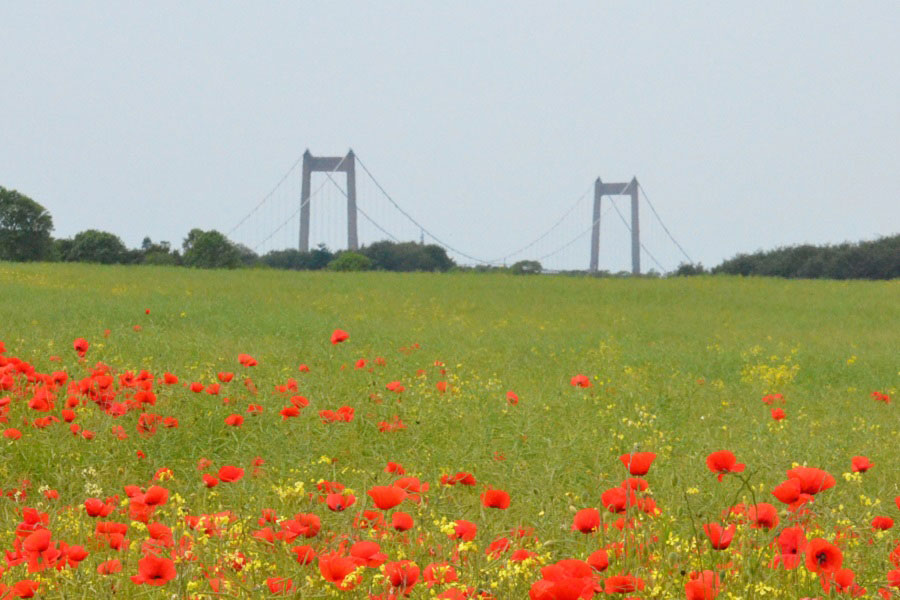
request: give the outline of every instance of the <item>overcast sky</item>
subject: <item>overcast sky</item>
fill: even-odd
[[[266,195],[307,147],[315,155],[343,155],[351,146],[393,198],[432,233],[456,248],[480,258],[499,258],[537,238],[573,205],[597,176],[612,182],[637,177],[670,230],[693,259],[710,266],[737,253],[789,244],[852,241],[900,232],[900,6],[898,2],[779,2],[263,2],[0,2],[0,184],[28,195],[52,211],[58,238],[92,227],[115,232],[131,247],[147,236],[179,245],[191,227],[229,231]],[[289,217],[298,202],[299,170],[263,208],[233,235],[253,247]],[[313,240],[337,245],[345,213],[330,183],[313,202]],[[547,238],[511,260],[534,258],[566,244],[591,225],[589,197]],[[627,231],[612,211],[603,217],[602,268],[627,268]],[[367,183],[360,182],[360,204],[386,229],[405,239],[417,234]],[[667,269],[684,258],[641,207],[646,246]],[[586,268],[589,235],[545,261],[559,267]],[[296,219],[259,249],[296,243]]]

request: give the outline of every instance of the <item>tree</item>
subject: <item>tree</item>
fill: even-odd
[[[177,251],[172,251],[169,241],[162,241],[158,243],[154,243],[148,235],[142,242],[141,248],[138,252],[139,256],[135,262],[151,265],[176,265],[180,264],[180,256]]]
[[[253,266],[259,264],[260,258],[254,250],[243,244],[235,243],[234,245],[238,251],[241,264],[246,267]]]
[[[0,186],[0,260],[21,261],[33,261],[46,259],[51,256],[53,246],[50,234],[54,229],[51,215],[42,205],[14,190],[8,190]]]
[[[543,268],[540,262],[533,260],[523,260],[517,262],[510,266],[510,273],[517,275],[539,274],[542,273]]]
[[[335,255],[322,243],[317,248],[307,252],[302,252],[296,249],[273,250],[262,256],[260,260],[269,267],[279,269],[302,270],[319,270],[325,268],[333,259]]]
[[[129,262],[128,250],[120,238],[112,233],[91,229],[79,233],[73,238],[71,246],[62,260],[78,262],[86,262],[106,264]]]
[[[241,257],[238,249],[226,236],[215,230],[205,231],[195,228],[190,231],[183,244],[184,254],[183,261],[186,266],[205,268],[235,268],[241,265]]]
[[[693,264],[693,263],[682,262],[678,266],[674,274],[676,276],[694,276],[707,274],[707,270],[703,267],[702,263]]]
[[[372,244],[359,251],[371,259],[375,269],[393,271],[446,271],[456,265],[448,256],[442,247],[435,245],[425,245],[413,242],[395,242],[384,240]]]
[[[871,241],[820,246],[804,245],[778,248],[770,251],[759,251],[753,254],[740,254],[711,269],[713,274],[722,273],[741,275],[770,276],[790,278],[871,279],[892,279],[900,276],[900,234]]]
[[[339,253],[328,265],[327,269],[333,271],[365,271],[372,269],[372,261],[366,256],[356,252],[348,251]]]

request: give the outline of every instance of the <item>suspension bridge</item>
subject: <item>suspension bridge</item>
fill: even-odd
[[[344,156],[314,156],[307,150],[290,167],[271,189],[250,207],[248,211],[225,235],[259,254],[293,248],[304,252],[322,245],[332,250],[357,250],[363,245],[385,240],[397,242],[414,241],[439,245],[458,263],[473,266],[505,266],[523,260],[539,261],[547,272],[568,270],[642,273],[642,264],[659,274],[673,271],[680,262],[694,262],[672,234],[636,177],[626,182],[603,182],[599,176],[555,219],[542,221],[550,224],[546,229],[524,239],[521,244],[495,256],[479,256],[447,242],[449,232],[437,230],[428,214],[417,214],[414,208],[394,198],[376,178],[359,156],[351,150]]]

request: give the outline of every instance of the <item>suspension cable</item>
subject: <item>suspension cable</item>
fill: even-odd
[[[508,258],[524,252],[545,238],[554,230],[578,207],[581,202],[589,193],[594,185],[593,182],[588,188],[564,214],[548,229],[541,235],[533,240],[531,242],[515,251],[508,253],[501,259],[496,259],[490,262],[495,264],[501,262],[505,263]]]
[[[271,191],[262,198],[258,204],[233,227],[228,232],[225,237],[228,237],[242,225],[268,201],[280,187],[288,177],[296,168],[300,163],[302,159],[301,155],[281,178]]]
[[[646,201],[651,210],[670,239],[674,243],[689,262],[689,263],[693,264],[693,260],[686,252],[683,248],[670,232],[655,209],[649,197],[643,187],[638,182],[638,187],[641,193],[643,194]]]
[[[302,210],[310,201],[315,196],[316,196],[327,183],[327,181],[323,181],[310,196],[303,201],[298,208],[267,237],[253,248],[255,251],[265,244],[270,239],[280,231],[299,214]],[[326,173],[330,180],[330,176],[340,168],[346,159],[346,154],[337,164],[332,171]]]
[[[397,203],[383,187],[367,168],[358,155],[356,155],[356,159],[360,166],[381,192],[395,208],[415,225],[423,232],[444,248],[464,257],[481,264],[489,265],[493,263],[489,261],[472,256],[457,249],[451,246],[437,237],[417,221],[402,208]]]
[[[389,237],[395,242],[400,243],[400,240],[394,236],[380,225],[361,208],[357,202],[356,206],[356,210],[373,225],[383,233]],[[332,178],[330,173],[326,173],[327,177],[338,190],[349,201],[348,195],[342,187]]]
[[[667,272],[665,268],[646,247],[643,243],[639,241],[639,245],[644,251],[653,261],[661,270],[663,273]],[[615,202],[612,196],[610,196],[610,201],[613,207],[628,230],[630,234],[633,230],[625,218],[622,214]]]
[[[536,259],[539,262],[555,255],[569,247],[582,238],[589,232],[591,231],[596,224],[601,222],[602,218],[609,212],[610,208],[608,206],[604,212],[588,227],[567,243],[553,251]]]

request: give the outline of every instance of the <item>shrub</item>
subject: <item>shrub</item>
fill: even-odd
[[[332,260],[327,266],[328,270],[335,271],[364,271],[372,269],[372,262],[367,256],[351,251],[341,253]]]

